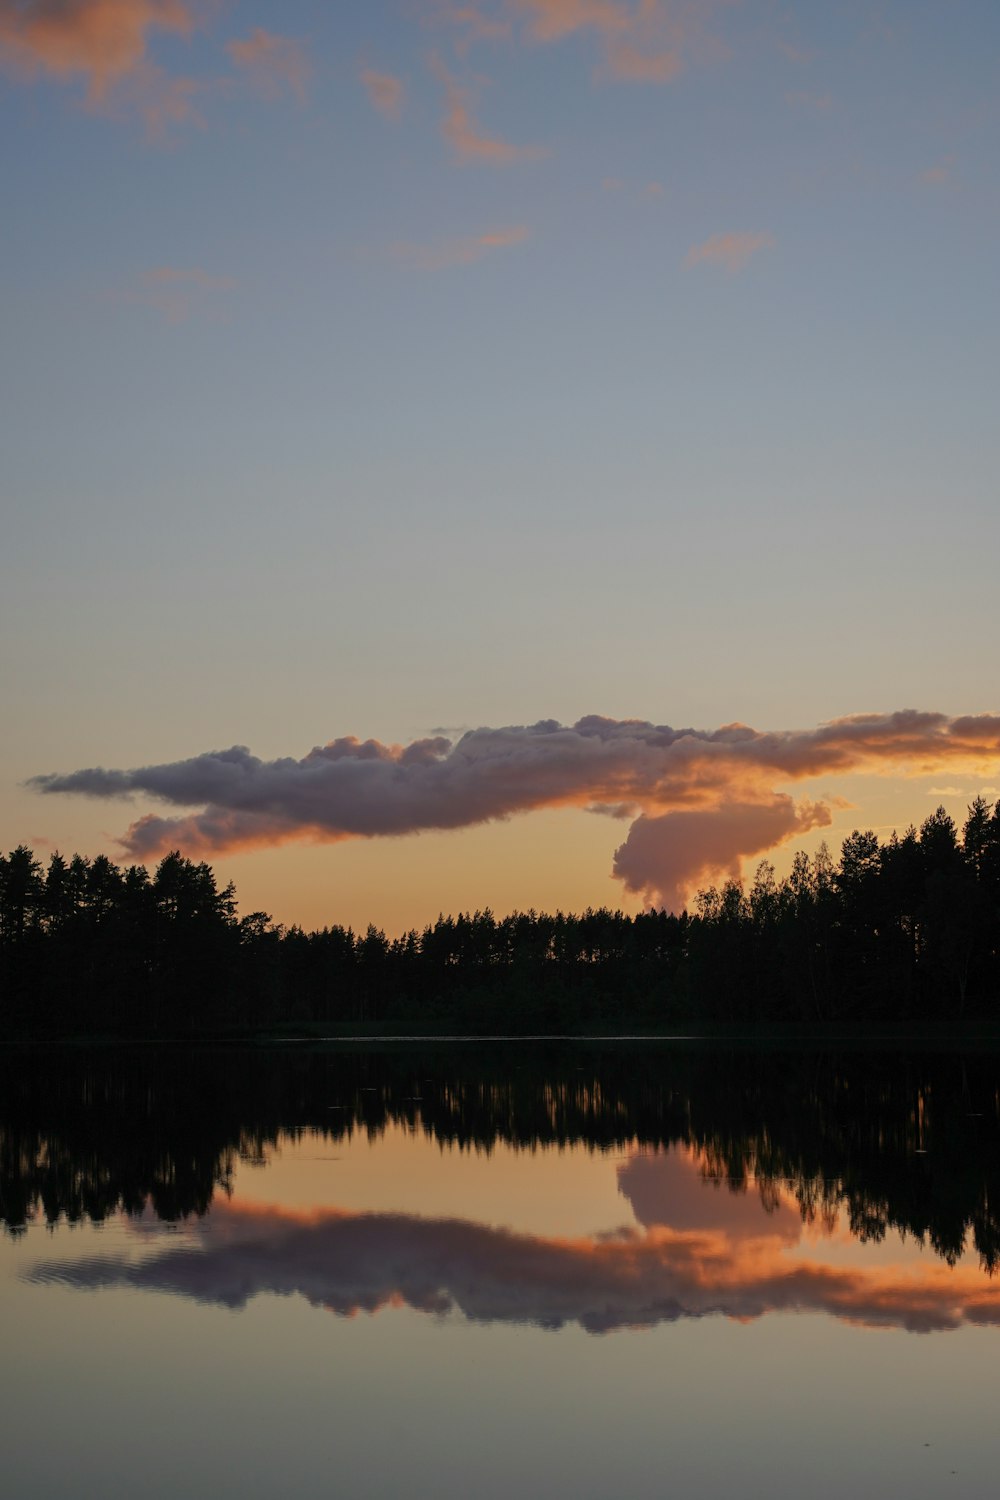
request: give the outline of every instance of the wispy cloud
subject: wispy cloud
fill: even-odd
[[[152,141],[164,141],[173,127],[184,126],[204,127],[205,121],[199,108],[199,102],[209,90],[209,86],[195,78],[170,74],[164,69],[150,62],[143,62],[137,70],[122,80],[114,90],[105,110],[109,115],[126,118],[138,116],[144,123],[147,138]]]
[[[573,806],[620,810],[637,819],[617,854],[615,872],[627,887],[657,904],[675,905],[706,873],[734,871],[740,859],[829,822],[832,800],[794,802],[784,786],[822,776],[902,771],[923,777],[940,769],[990,775],[1000,764],[1000,714],[948,719],[944,714],[909,710],[842,718],[809,730],[762,732],[737,723],[706,731],[591,716],[565,727],[555,722],[468,731],[455,743],[441,736],[396,746],[344,737],[313,749],[302,760],[261,761],[243,746],[131,771],[92,769],[35,777],[30,784],[43,793],[110,798],[141,794],[185,810],[180,816],[145,815],[132,824],[120,841],[132,856],[143,858],[179,847],[192,854],[230,848],[396,835],[427,829],[457,829],[544,807]]]
[[[805,90],[786,91],[785,101],[790,107],[812,111],[818,113],[826,113],[830,111],[833,101],[830,93],[816,93]]]
[[[601,182],[602,190],[609,193],[621,193],[626,194],[630,197],[640,197],[648,199],[658,199],[663,197],[666,191],[664,186],[660,181],[650,180],[640,184],[631,183],[622,178],[606,177]]]
[[[188,39],[215,8],[211,0],[0,0],[0,65],[21,79],[51,78],[60,81],[83,80],[85,109],[117,118],[142,120],[150,139],[163,139],[174,126],[205,124],[197,105],[208,96],[225,97],[232,93],[232,77],[200,78],[170,73],[150,55],[151,42],[158,34]],[[303,101],[313,69],[303,44],[256,27],[247,38],[228,41],[225,49],[236,71],[264,97],[275,98],[287,91]]]
[[[394,75],[378,72],[369,68],[363,68],[359,76],[373,107],[387,119],[398,120],[401,116],[404,100],[404,86],[401,80]]]
[[[441,127],[442,133],[460,163],[476,162],[497,165],[508,165],[519,161],[534,160],[548,154],[543,147],[512,144],[500,138],[487,135],[473,117],[471,108],[472,92],[468,86],[461,85],[438,57],[432,60],[432,68],[444,87],[446,111]]]
[[[434,271],[454,266],[462,266],[472,264],[497,251],[520,245],[530,237],[527,226],[516,226],[489,231],[476,236],[456,237],[429,244],[400,243],[392,247],[391,256],[401,263],[422,271]]]
[[[627,42],[612,42],[607,49],[607,69],[610,75],[617,80],[661,84],[671,81],[683,70],[683,61],[677,50],[645,51]]]
[[[304,103],[313,72],[313,65],[301,41],[271,33],[259,26],[244,40],[232,40],[226,44],[226,50],[234,65],[243,72],[265,97],[277,98],[287,89],[300,101]]]
[[[775,243],[773,236],[767,233],[741,231],[716,234],[704,242],[691,248],[686,258],[686,266],[693,267],[701,264],[720,265],[732,274],[739,271],[753,255],[761,250],[773,247]]]
[[[516,33],[527,42],[538,45],[554,44],[588,32],[598,40],[603,52],[602,76],[621,81],[657,84],[669,83],[684,67],[685,53],[707,51],[706,23],[712,14],[733,0],[689,0],[680,6],[668,0],[498,0],[491,6],[480,0],[475,4],[439,6],[431,15],[459,29],[463,51],[474,41],[493,40]]]
[[[952,179],[954,162],[949,158],[925,168],[919,175],[919,180],[926,185],[933,186],[942,186],[948,184]]]
[[[777,42],[778,48],[788,61],[797,65],[805,65],[813,61],[816,56],[815,51],[784,40]]]
[[[503,16],[485,13],[480,3],[456,4],[441,0],[428,11],[426,19],[432,24],[446,24],[458,31],[456,50],[463,56],[473,44],[480,42],[505,40],[512,35],[512,26],[510,20]]]
[[[138,277],[136,283],[123,294],[124,299],[157,310],[169,323],[185,322],[196,310],[204,310],[215,295],[232,291],[239,285],[234,277],[222,275],[213,275],[198,267],[184,268],[162,266],[147,270]]]
[[[641,12],[653,9],[648,3],[637,10],[616,0],[513,0],[513,8],[527,17],[529,33],[538,41],[560,40],[582,30],[593,30],[603,35],[624,33],[632,30],[639,20]]]

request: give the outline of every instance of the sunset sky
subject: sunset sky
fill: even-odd
[[[997,419],[1000,7],[986,0],[289,0],[0,0],[2,496],[0,842],[150,862],[175,844],[237,882],[242,911],[264,908],[282,921],[420,926],[443,910],[667,902],[719,871],[841,839],[854,827],[918,824],[941,801],[959,820],[978,791],[1000,798],[1000,718],[997,686],[1000,423]]]

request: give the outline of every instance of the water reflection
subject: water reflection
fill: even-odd
[[[690,1150],[664,1153],[635,1152],[616,1169],[619,1188],[628,1201],[638,1222],[646,1228],[665,1227],[677,1230],[723,1230],[730,1239],[757,1238],[763,1234],[789,1245],[799,1242],[803,1222],[794,1205],[781,1193],[743,1190],[747,1184],[714,1176],[707,1158]],[[714,1190],[705,1192],[707,1184]]]
[[[994,1375],[1000,1314],[1000,1277],[994,1277],[1000,1132],[995,1058],[579,1047],[247,1050],[0,1054],[0,1325],[13,1362],[5,1390],[7,1490],[42,1500],[79,1493],[97,1473],[104,1495],[132,1495],[138,1473],[149,1496],[252,1500],[325,1494],[503,1500],[508,1496],[698,1495],[980,1497],[995,1487]]]
[[[803,1219],[813,1219],[846,1206],[854,1235],[871,1240],[896,1227],[926,1241],[945,1259],[956,1259],[970,1235],[987,1268],[1000,1260],[1000,1060],[992,1056],[681,1051],[648,1045],[643,1049],[512,1049],[158,1052],[95,1055],[10,1053],[0,1060],[0,1221],[14,1232],[33,1217],[100,1220],[117,1211],[138,1214],[150,1206],[163,1221],[203,1214],[219,1191],[228,1191],[237,1160],[264,1161],[273,1147],[311,1129],[333,1145],[361,1134],[375,1139],[392,1124],[421,1132],[444,1145],[489,1150],[498,1142],[529,1149],[551,1144],[596,1150],[685,1145],[701,1153],[707,1173],[737,1192],[752,1181],[767,1203],[789,1181]],[[658,1222],[636,1166],[630,1178],[640,1222]]]
[[[0,1219],[15,1236],[34,1220],[168,1222],[184,1226],[167,1244],[143,1235],[111,1254],[45,1257],[26,1271],[36,1284],[157,1290],[200,1303],[240,1309],[260,1293],[295,1295],[342,1316],[403,1305],[427,1314],[601,1332],[719,1314],[748,1321],[776,1311],[810,1311],[855,1323],[926,1331],[1000,1322],[1000,1283],[991,1280],[1000,1252],[1000,1070],[993,1056],[778,1053],[571,1047],[544,1051],[525,1048],[259,1050],[8,1057],[0,1070]],[[299,1209],[230,1195],[241,1163],[267,1163],[274,1153],[308,1142],[330,1162],[359,1142],[386,1142],[393,1132],[435,1142],[448,1151],[562,1147],[568,1154],[610,1152],[626,1225],[581,1235],[524,1232],[496,1201],[486,1223],[472,1216],[402,1212],[391,1200],[366,1213],[347,1206]],[[887,1238],[886,1259],[856,1253]],[[934,1254],[906,1253],[905,1244],[925,1246]]]
[[[455,1310],[478,1322],[530,1323],[553,1330],[574,1322],[592,1334],[718,1314],[747,1321],[775,1311],[822,1312],[853,1323],[923,1332],[1000,1322],[1000,1288],[973,1268],[949,1268],[941,1262],[889,1268],[825,1266],[790,1254],[782,1234],[732,1235],[721,1229],[679,1232],[661,1229],[573,1240],[534,1236],[460,1220],[425,1219],[410,1215],[331,1212],[312,1214],[222,1206],[200,1224],[194,1244],[163,1250],[140,1262],[114,1256],[40,1264],[30,1279],[88,1289],[124,1286],[159,1291],[236,1310],[260,1293],[302,1296],[313,1305],[346,1316],[402,1305],[439,1316]]]

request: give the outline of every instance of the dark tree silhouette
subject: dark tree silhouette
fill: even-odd
[[[181,1036],[294,1025],[553,1033],[597,1027],[700,1025],[931,1023],[949,1025],[1000,1018],[1000,808],[976,799],[961,833],[943,808],[882,845],[873,831],[853,831],[835,862],[824,844],[811,859],[799,852],[785,880],[764,860],[748,890],[735,879],[699,893],[693,913],[646,912],[634,917],[604,908],[576,914],[464,912],[394,938],[372,925],[361,935],[336,924],[314,932],[276,926],[263,911],[239,918],[233,886],[219,889],[212,867],[172,852],[150,874],[145,868],[53,854],[45,871],[24,845],[0,859],[0,1036],[119,1035]]]
[[[517,1149],[574,1144],[615,1152],[682,1145],[699,1153],[705,1171],[731,1192],[756,1191],[771,1209],[790,1185],[804,1221],[828,1220],[842,1208],[856,1237],[880,1241],[891,1228],[913,1236],[949,1261],[972,1245],[990,1272],[1000,1264],[1000,1055],[985,1049],[939,1053],[862,1048],[851,1051],[625,1044],[459,1045],[432,1042],[422,1046],[270,1048],[10,1049],[0,1052],[0,1224],[16,1234],[33,1218],[99,1221],[118,1211],[172,1220],[207,1211],[215,1194],[228,1191],[237,1160],[264,1161],[272,1149],[310,1129],[335,1143],[362,1131],[375,1137],[394,1125],[421,1132],[442,1144],[490,1150],[498,1141]]]

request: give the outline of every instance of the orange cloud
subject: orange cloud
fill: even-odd
[[[460,29],[462,33],[460,41],[456,43],[456,49],[464,54],[474,42],[504,40],[511,35],[511,26],[508,20],[484,14],[477,4],[455,5],[446,1],[436,5],[427,18],[430,22],[440,24],[445,23]]]
[[[950,163],[940,163],[927,168],[920,173],[920,181],[925,184],[933,186],[941,186],[951,181],[951,167]]]
[[[150,138],[161,139],[172,125],[202,123],[195,101],[206,87],[193,78],[170,75],[148,57],[148,38],[155,30],[188,38],[194,29],[201,9],[197,0],[38,0],[25,6],[14,0],[0,0],[0,63],[28,80],[42,74],[66,81],[78,75],[86,80],[85,107],[111,115],[139,116]]]
[[[682,59],[676,51],[666,50],[655,52],[645,52],[628,43],[615,43],[609,47],[607,54],[608,71],[615,79],[638,82],[661,83],[669,82],[679,74],[683,67]]]
[[[622,1230],[618,1235],[575,1239],[531,1235],[459,1219],[433,1219],[398,1213],[355,1213],[337,1210],[299,1212],[220,1203],[192,1229],[184,1246],[167,1248],[139,1261],[113,1255],[37,1264],[26,1274],[31,1281],[87,1288],[124,1285],[238,1309],[257,1295],[301,1295],[311,1304],[344,1316],[401,1306],[436,1315],[457,1309],[469,1320],[494,1323],[529,1322],[550,1330],[574,1324],[595,1335],[710,1315],[751,1321],[775,1312],[823,1313],[849,1323],[927,1333],[1000,1322],[1000,1288],[982,1271],[935,1262],[869,1267],[826,1265],[795,1254],[784,1228],[734,1236],[724,1228]]]
[[[146,61],[116,87],[108,113],[138,115],[144,122],[147,136],[152,140],[163,140],[171,126],[188,125],[203,126],[205,122],[197,108],[197,100],[205,91],[204,85],[194,78],[170,75],[162,68]]]
[[[392,75],[382,73],[366,68],[360,72],[360,79],[366,90],[371,103],[376,110],[388,119],[397,120],[401,115],[404,97],[404,87],[400,79]]]
[[[709,881],[728,878],[739,879],[741,859],[769,851],[817,827],[827,827],[833,822],[829,805],[804,801],[797,806],[789,795],[778,792],[766,800],[750,802],[728,801],[713,809],[671,811],[657,816],[645,814],[636,819],[614,857],[614,872],[627,889],[655,905],[678,911],[685,906],[689,892]]]
[[[153,308],[174,324],[185,321],[209,294],[232,291],[239,284],[233,277],[212,275],[199,268],[179,268],[163,266],[144,271],[139,277],[137,286],[126,294],[126,299]]]
[[[614,0],[513,0],[514,8],[528,17],[529,32],[537,40],[545,42],[562,39],[580,30],[591,29],[603,34],[617,34],[633,29],[640,14]],[[652,8],[647,2],[639,10],[648,11]]]
[[[788,105],[794,108],[802,108],[820,113],[828,112],[832,107],[832,96],[828,93],[818,94],[802,90],[790,91],[785,94],[785,100]]]
[[[476,236],[456,238],[429,245],[400,244],[393,247],[392,254],[396,260],[420,270],[432,271],[454,266],[471,264],[500,249],[509,248],[522,243],[529,237],[529,231],[524,225],[492,231]]]
[[[434,70],[445,88],[446,113],[441,127],[443,136],[452,147],[458,160],[463,163],[476,161],[496,165],[507,165],[517,161],[537,159],[547,154],[545,150],[536,146],[518,146],[497,138],[485,135],[472,116],[470,91],[456,80],[438,59],[433,64]]]
[[[628,191],[630,195],[640,195],[647,199],[657,199],[662,197],[665,192],[664,185],[659,181],[651,180],[642,185],[630,183],[623,179],[614,177],[605,177],[601,183],[602,191],[616,193]]]
[[[585,807],[638,818],[616,857],[616,873],[631,889],[663,894],[691,886],[711,850],[710,868],[728,870],[743,854],[761,852],[805,830],[829,823],[829,802],[795,804],[781,785],[835,774],[874,773],[995,775],[1000,763],[1000,714],[949,718],[941,713],[908,710],[840,718],[811,730],[761,732],[739,723],[705,731],[590,715],[567,727],[554,721],[467,731],[455,744],[442,735],[397,746],[347,736],[314,748],[301,759],[260,760],[243,746],[128,771],[97,768],[34,777],[29,784],[42,793],[111,798],[142,794],[183,809],[202,808],[178,817],[149,815],[132,824],[121,841],[132,857],[144,858],[179,847],[191,854],[299,840],[335,840],[462,828],[545,807]],[[167,291],[194,272],[156,272]],[[700,812],[698,825],[679,814]]]
[[[113,87],[128,76],[140,81],[147,54],[148,34],[155,30],[186,37],[195,29],[195,7],[187,0],[38,0],[26,5],[17,0],[0,0],[0,61],[29,79],[41,72],[64,80],[80,74],[86,79],[88,106],[97,107],[107,104]]]
[[[787,60],[797,65],[806,65],[815,59],[816,52],[785,41],[778,41],[778,47]]]
[[[691,248],[686,259],[686,266],[691,267],[704,263],[720,265],[733,274],[741,269],[751,257],[760,250],[773,247],[775,243],[774,237],[767,233],[741,232],[731,232],[714,235],[704,242]]]
[[[733,0],[697,0],[679,7],[664,0],[506,0],[502,10],[521,22],[521,34],[536,45],[556,43],[588,31],[597,37],[604,48],[604,75],[615,80],[660,84],[673,80],[683,68],[683,52],[703,45],[705,22],[712,11]],[[436,18],[464,28],[463,47],[476,40],[508,35],[509,24],[485,13],[482,5],[445,6],[434,13]]]
[[[242,70],[262,93],[269,97],[276,97],[287,87],[303,103],[313,71],[313,66],[302,44],[296,40],[271,33],[258,25],[245,40],[233,40],[226,44],[226,49],[235,66]]]

